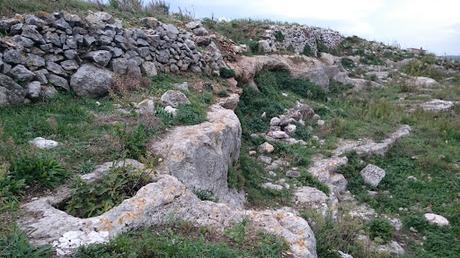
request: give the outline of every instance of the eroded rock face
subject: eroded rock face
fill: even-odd
[[[164,162],[160,166],[159,170],[163,173],[174,175],[191,189],[211,191],[220,201],[230,203],[240,207],[244,200],[243,195],[229,189],[227,185],[227,171],[239,157],[241,141],[241,128],[239,120],[233,111],[224,108],[218,105],[212,105],[207,115],[208,121],[197,125],[176,127],[161,139],[151,142],[148,148],[153,153],[165,158]]]

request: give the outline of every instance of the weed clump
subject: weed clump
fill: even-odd
[[[368,223],[367,228],[371,238],[375,240],[379,238],[385,243],[386,243],[392,239],[394,234],[394,229],[392,225],[390,224],[388,220],[384,219],[377,218],[372,220]]]
[[[219,69],[221,70],[220,71],[219,73],[222,78],[226,79],[235,77],[235,72],[234,70],[230,68],[223,67]]]
[[[151,181],[150,176],[144,170],[136,170],[130,166],[114,167],[97,182],[92,183],[88,183],[80,179],[76,180],[71,189],[71,197],[61,205],[61,209],[74,216],[82,218],[86,218],[100,215],[122,202],[123,200],[133,196],[143,186],[147,184]]]

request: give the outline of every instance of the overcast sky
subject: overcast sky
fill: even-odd
[[[346,35],[357,35],[372,40],[376,40],[390,44],[397,42],[403,47],[422,47],[440,55],[447,54],[460,55],[460,0],[171,0],[167,0],[175,12],[180,7],[189,11],[197,18],[213,16],[217,18],[247,18],[262,19],[267,18],[272,20],[296,22],[309,25],[335,29]]]

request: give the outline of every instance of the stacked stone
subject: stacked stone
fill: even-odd
[[[129,73],[137,75],[154,76],[159,72],[169,72],[190,71],[198,73],[218,73],[220,67],[225,66],[219,50],[211,40],[206,44],[211,47],[200,53],[194,40],[197,34],[203,37],[203,28],[190,32],[178,28],[171,24],[164,24],[151,17],[141,19],[142,28],[124,29],[120,20],[114,19],[110,14],[103,12],[96,12],[83,17],[66,13],[43,14],[38,17],[34,15],[17,16],[12,18],[0,20],[0,30],[8,36],[0,38],[0,106],[23,103],[38,98],[52,97],[57,90],[74,91],[77,95],[100,96],[107,93],[113,82],[113,75]]]
[[[297,53],[302,53],[307,44],[315,55],[318,50],[318,42],[331,49],[335,48],[345,39],[339,32],[328,29],[326,29],[315,27],[311,27],[303,25],[273,25],[267,30],[266,30],[262,40],[258,42],[262,51],[268,53],[275,52],[278,50],[291,50]]]

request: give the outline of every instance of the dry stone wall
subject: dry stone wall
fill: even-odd
[[[170,24],[164,24],[151,17],[140,19],[141,26],[137,28],[123,28],[121,21],[104,12],[95,12],[83,17],[66,13],[43,14],[39,16],[31,15],[17,16],[0,20],[0,30],[4,36],[0,37],[0,106],[19,104],[42,97],[44,98],[53,96],[57,90],[74,91],[77,95],[94,97],[106,94],[113,83],[114,75],[130,73],[136,75],[155,76],[159,72],[172,72],[189,71],[199,73],[217,73],[225,64],[219,49],[199,22],[189,25],[183,29]]]
[[[311,49],[312,53],[316,55],[320,48],[319,44],[320,44],[327,48],[332,49],[336,48],[345,38],[338,32],[333,30],[303,25],[272,25],[269,29],[265,31],[263,38],[259,43],[261,50],[267,53],[275,52],[279,50],[291,50],[297,53],[302,53],[306,45]]]

